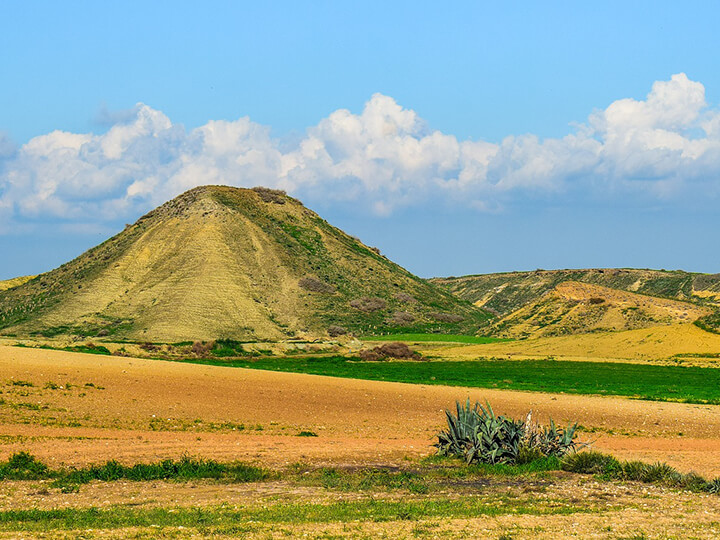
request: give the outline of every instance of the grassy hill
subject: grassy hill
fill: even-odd
[[[14,278],[0,281],[0,291],[7,290],[21,285],[34,278],[36,276],[22,276]]]
[[[494,334],[506,336],[555,335],[593,331],[602,329],[613,330],[629,329],[696,320],[698,325],[714,332],[720,327],[717,311],[720,306],[720,274],[704,274],[674,271],[635,269],[586,269],[503,273],[432,279],[433,283],[444,287],[455,295],[495,314],[501,319],[493,325]],[[599,287],[594,293],[587,289],[584,297],[574,298],[563,295],[567,283],[578,283]],[[666,303],[667,299],[685,303],[673,307]],[[604,301],[594,304],[588,303],[593,296]],[[619,290],[635,296],[619,295]]]
[[[0,293],[0,333],[7,335],[80,335],[156,341],[227,338],[249,340],[326,337],[347,332],[361,334],[396,332],[474,333],[490,315],[442,289],[415,276],[356,239],[335,228],[296,200],[280,192],[259,188],[251,190],[219,186],[204,186],[189,191],[147,214],[120,233],[59,268]]]

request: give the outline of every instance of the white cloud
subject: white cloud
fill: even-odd
[[[541,195],[562,201],[567,194],[590,198],[601,196],[633,197],[650,201],[690,198],[700,184],[710,198],[720,196],[720,111],[707,105],[703,85],[680,73],[669,80],[655,82],[645,100],[621,99],[595,113],[563,138],[542,140],[534,135],[509,136],[499,144],[480,141],[459,141],[455,136],[431,130],[415,111],[402,108],[390,97],[375,93],[359,115],[343,109],[332,112],[290,146],[272,138],[269,128],[246,119],[213,121],[188,132],[162,113],[142,104],[120,114],[104,113],[102,117],[115,123],[103,134],[76,134],[57,131],[35,138],[18,149],[0,136],[0,220],[7,223],[19,215],[25,220],[55,218],[75,223],[101,222],[134,216],[196,185],[213,183],[246,186],[264,185],[282,188],[309,201],[353,201],[385,216],[398,207],[442,201],[493,212],[519,198]]]

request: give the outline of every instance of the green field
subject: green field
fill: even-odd
[[[505,389],[558,393],[614,395],[649,400],[712,404],[720,404],[720,369],[691,366],[670,366],[623,363],[585,362],[546,360],[525,360],[521,361],[488,359],[469,361],[411,361],[365,362],[343,357],[314,357],[308,358],[273,358],[221,360],[187,360],[193,362],[204,364],[322,375],[349,378],[422,384]]]
[[[365,341],[391,341],[414,342],[447,342],[471,344],[484,344],[489,343],[510,341],[512,340],[506,339],[478,336],[450,334],[425,334],[420,333],[416,334],[395,334],[375,336],[366,336],[359,339]]]

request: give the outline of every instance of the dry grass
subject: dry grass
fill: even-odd
[[[597,359],[609,360],[618,359],[627,359],[637,361],[660,361],[670,359],[676,355],[709,355],[707,359],[687,357],[686,361],[698,364],[713,365],[715,361],[710,357],[720,352],[720,335],[707,332],[690,323],[617,332],[608,332],[578,335],[541,338],[439,349],[434,351],[435,355],[451,359],[499,356],[500,357],[546,357],[551,356],[571,359],[575,358],[588,360]]]

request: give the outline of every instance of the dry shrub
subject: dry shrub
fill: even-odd
[[[314,278],[310,277],[306,277],[299,280],[300,287],[306,290],[313,292],[326,293],[330,294],[335,292],[335,287],[331,285]]]
[[[381,310],[386,308],[387,304],[383,299],[375,297],[362,297],[364,298],[355,299],[350,302],[350,306],[361,311],[366,312],[372,312]]]
[[[373,246],[369,246],[369,249],[378,255],[382,255],[381,252],[382,251],[378,248]]]
[[[345,328],[337,325],[330,325],[332,326],[328,327],[327,332],[330,337],[335,337],[347,334],[348,332],[349,331]]]
[[[282,190],[271,189],[264,187],[255,187],[251,189],[260,196],[260,198],[265,202],[279,204],[286,204],[286,192]]]
[[[363,361],[376,361],[385,360],[389,358],[402,359],[420,359],[421,355],[409,348],[407,344],[400,342],[391,342],[375,348],[361,351],[358,355]]]
[[[374,348],[369,350],[361,350],[358,354],[359,358],[364,361],[378,361],[386,359],[381,356]]]
[[[429,313],[429,316],[436,320],[441,322],[452,323],[456,323],[464,320],[464,317],[460,315],[448,313],[438,312],[436,313]]]
[[[399,292],[394,295],[394,298],[399,301],[405,303],[416,303],[417,301],[415,298],[407,293],[403,292]]]
[[[141,344],[140,343],[139,347],[144,350],[150,352],[158,351],[161,347],[152,343],[148,342],[146,342]]]
[[[589,303],[594,305],[601,304],[605,302],[605,299],[603,298],[597,297],[593,297],[589,299]]]
[[[101,329],[97,334],[98,337],[104,337],[109,335],[109,330],[107,329]]]
[[[401,311],[403,312],[395,312],[388,321],[389,325],[390,324],[401,326],[406,325],[413,323],[416,319],[414,315],[408,312]]]
[[[199,357],[203,357],[208,356],[210,352],[213,348],[216,343],[212,341],[208,342],[201,342],[197,341],[193,343],[191,348],[191,352]]]

